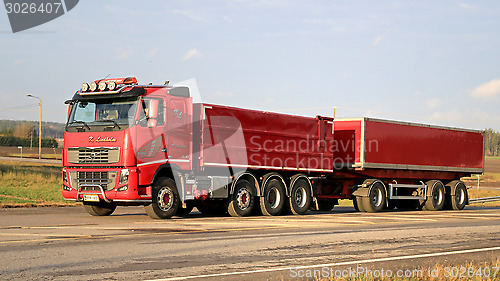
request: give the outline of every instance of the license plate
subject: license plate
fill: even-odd
[[[97,195],[84,195],[84,201],[97,202],[99,202],[99,196]]]

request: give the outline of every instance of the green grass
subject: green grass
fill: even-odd
[[[0,204],[33,203],[68,203],[63,198],[61,194],[62,185],[61,180],[61,166],[53,165],[19,162],[1,161],[0,164]]]

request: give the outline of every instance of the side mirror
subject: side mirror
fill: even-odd
[[[150,100],[149,108],[148,112],[149,111],[148,117],[151,119],[156,119],[158,117],[159,101],[155,99],[151,99],[153,100]]]

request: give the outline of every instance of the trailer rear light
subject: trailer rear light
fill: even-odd
[[[96,82],[92,82],[90,85],[90,89],[91,91],[95,91],[97,88],[97,83]]]
[[[109,81],[107,85],[109,90],[111,91],[115,90],[117,85],[114,81]]]
[[[89,87],[89,84],[87,83],[83,83],[81,87],[81,91],[84,92],[88,91]]]
[[[99,83],[99,90],[103,91],[106,90],[107,86],[106,82],[103,81]]]

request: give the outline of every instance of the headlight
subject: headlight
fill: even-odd
[[[112,91],[115,89],[116,89],[116,83],[114,81],[110,81],[107,85],[109,90]]]
[[[89,87],[89,84],[87,83],[83,83],[81,87],[81,91],[84,92],[88,91]]]
[[[99,90],[104,91],[107,87],[107,86],[106,82],[103,81],[99,83]]]
[[[120,173],[119,184],[120,185],[125,183],[128,182],[129,174],[129,169],[122,169]]]
[[[68,181],[66,169],[62,169],[62,178],[63,182],[67,183]]]
[[[90,85],[90,89],[91,91],[95,91],[97,88],[97,83],[96,82],[92,82]]]

